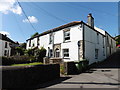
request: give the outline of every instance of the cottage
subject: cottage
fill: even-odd
[[[48,59],[60,59],[65,62],[78,61],[82,61],[80,60],[86,59],[90,62],[88,63],[91,64],[95,62],[103,60],[110,55],[116,51],[116,43],[113,37],[111,36],[105,31],[94,26],[94,19],[92,16],[92,14],[89,14],[88,17],[88,21],[89,22],[85,23],[82,21],[75,21],[58,27],[47,31],[40,34],[34,37],[27,40],[27,44],[26,48],[29,49],[35,48],[36,47],[40,48],[42,45],[47,51],[47,52],[46,56],[50,58]]]
[[[18,43],[16,43],[9,38],[7,36],[0,33],[0,56],[11,56],[13,53],[14,52],[12,48],[16,47],[17,45],[18,47]]]

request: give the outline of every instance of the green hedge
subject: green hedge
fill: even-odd
[[[36,62],[34,57],[32,56],[14,56],[10,57],[1,57],[0,61],[1,60],[2,61],[2,65],[6,65],[19,64],[27,63]]]

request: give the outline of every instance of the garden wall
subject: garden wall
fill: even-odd
[[[60,68],[59,64],[51,64],[47,65],[43,65],[27,66],[3,66],[2,69],[2,88],[35,88],[36,85],[46,82],[50,80],[52,80],[60,77]]]

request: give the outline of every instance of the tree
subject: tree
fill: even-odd
[[[26,43],[21,43],[20,46],[21,48],[26,49]]]
[[[43,59],[46,55],[46,49],[43,47],[39,48],[41,49],[37,49],[34,51],[34,55],[35,55],[37,61],[42,62],[43,62]]]
[[[120,43],[120,35],[119,35],[115,37],[116,43],[116,45],[119,45]]]
[[[23,48],[20,47],[16,47],[15,50],[16,54],[22,56],[20,55],[24,55],[24,51]]]
[[[31,49],[29,49],[24,52],[30,56],[34,56],[34,51]]]
[[[36,36],[40,34],[37,32],[30,37],[32,38]]]

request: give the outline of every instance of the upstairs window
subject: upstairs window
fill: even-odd
[[[39,43],[39,37],[37,37],[37,45],[41,45]]]
[[[99,44],[99,33],[97,33],[97,44]]]
[[[63,57],[69,57],[69,49],[63,49]]]
[[[52,32],[49,36],[49,43],[52,44],[53,42],[53,36]]]
[[[109,46],[109,39],[107,35],[107,46]]]
[[[104,47],[104,35],[103,37],[103,49]]]
[[[113,48],[113,43],[111,38],[111,48]]]
[[[70,29],[65,29],[64,32],[64,41],[69,41],[70,39]]]
[[[29,47],[31,47],[31,40],[29,40]]]
[[[7,48],[7,42],[5,42],[5,48]]]

